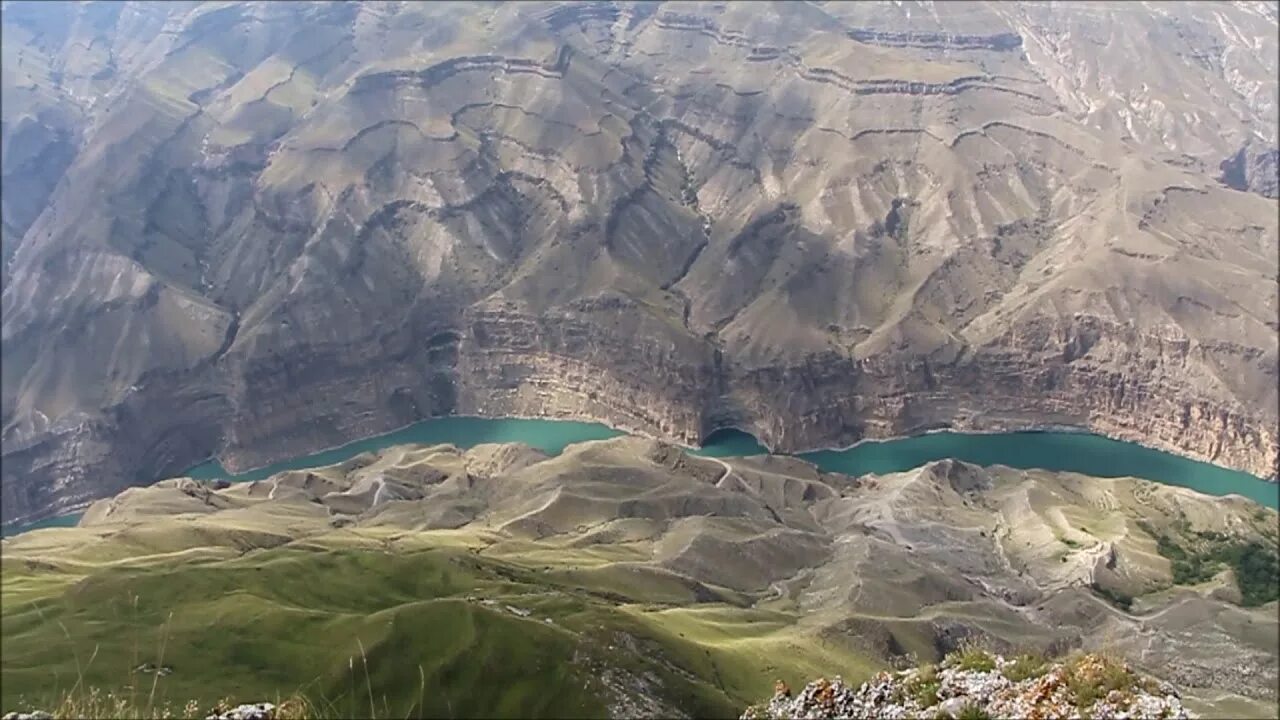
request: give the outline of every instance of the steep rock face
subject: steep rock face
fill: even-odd
[[[1273,147],[1268,149],[1259,147],[1253,143],[1247,143],[1238,153],[1224,161],[1221,165],[1223,183],[1234,189],[1256,193],[1272,199],[1280,198],[1280,149]]]
[[[1222,188],[1216,170],[1252,129],[1275,126],[1274,14],[1270,6],[1198,6],[1149,14],[1011,6],[792,4],[755,6],[531,3],[499,7],[278,4],[63,6],[56,22],[19,4],[5,19],[4,134],[6,198],[3,391],[4,521],[32,519],[177,471],[211,454],[239,470],[449,412],[581,417],[689,443],[732,424],[785,451],[944,426],[983,430],[1067,423],[1273,476],[1277,463],[1277,222],[1271,201]],[[1146,75],[1104,40],[1116,27],[1144,40]],[[1184,91],[1239,98],[1175,112]],[[1067,71],[1085,62],[1105,90]]]

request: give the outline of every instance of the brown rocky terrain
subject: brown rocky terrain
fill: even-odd
[[[734,425],[782,451],[939,428],[992,429],[1069,424],[1274,477],[1277,463],[1277,216],[1263,173],[1247,162],[1242,186],[1229,168],[1242,147],[1275,153],[1277,113],[1276,4],[716,3],[313,4],[277,3],[3,4],[3,521],[33,520],[179,471],[212,454],[236,471],[445,413],[578,417],[687,443]]]

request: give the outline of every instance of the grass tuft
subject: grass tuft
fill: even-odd
[[[1094,653],[1075,657],[1066,665],[1068,689],[1074,698],[1077,708],[1086,709],[1098,701],[1104,699],[1113,691],[1127,692],[1139,685],[1140,679],[1124,662],[1108,655]]]
[[[968,671],[989,672],[995,669],[996,663],[994,656],[984,648],[975,643],[966,643],[957,651],[947,656],[944,662],[949,666]]]
[[[990,720],[991,716],[982,708],[975,704],[970,703],[962,707],[956,716],[958,720]]]
[[[1044,673],[1047,666],[1045,659],[1038,654],[1024,653],[1013,660],[1010,664],[1003,668],[1003,673],[1010,681],[1017,682],[1037,677]]]
[[[920,667],[916,674],[906,683],[905,689],[907,694],[922,708],[928,708],[936,705],[939,701],[937,694],[941,686],[937,676],[937,667],[931,664],[927,664]]]

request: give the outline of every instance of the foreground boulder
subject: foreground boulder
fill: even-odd
[[[1183,706],[1178,692],[1170,685],[1137,675],[1125,663],[1091,653],[1061,663],[1049,663],[1027,656],[1011,660],[974,649],[951,655],[940,666],[928,665],[896,673],[882,672],[856,689],[840,680],[817,679],[795,695],[780,681],[770,702],[747,709],[742,720],[783,720],[845,718],[950,718],[968,720],[982,718],[1039,718],[1145,719],[1193,717]]]
[[[233,707],[225,708],[221,706],[215,708],[213,712],[207,716],[207,720],[277,720],[276,706],[271,703],[263,702],[251,704],[243,704]]]

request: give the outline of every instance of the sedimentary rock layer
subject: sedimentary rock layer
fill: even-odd
[[[1274,6],[1156,6],[1149,12],[1062,6],[971,5],[522,3],[493,7],[417,4],[62,5],[41,10],[15,2],[4,15],[3,521],[32,520],[180,470],[212,454],[239,470],[449,412],[583,417],[689,444],[725,425],[745,428],[779,451],[832,445],[938,427],[993,429],[1070,424],[1271,476],[1277,465],[1277,223],[1274,202],[1222,175],[1243,147],[1276,147]]]

